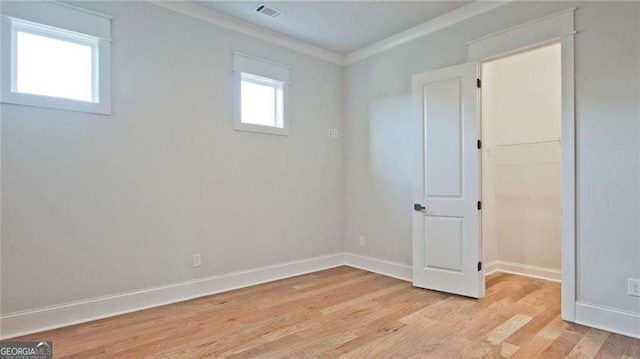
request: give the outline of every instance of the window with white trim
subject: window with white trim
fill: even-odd
[[[234,77],[236,92],[236,113],[234,121],[235,130],[281,135],[288,135],[288,106],[289,68],[272,62],[236,53],[234,57]]]
[[[2,66],[1,101],[6,103],[105,114],[110,114],[110,39],[102,36],[109,36],[110,28],[110,18],[78,8],[51,2],[22,3],[3,5],[2,14]],[[45,19],[41,18],[43,13],[50,15]]]

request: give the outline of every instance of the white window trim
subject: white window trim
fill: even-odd
[[[234,129],[238,131],[242,131],[285,136],[289,136],[289,68],[286,66],[251,56],[234,52],[234,69],[233,73],[234,93]],[[282,127],[265,126],[261,125],[245,123],[242,122],[241,109],[242,105],[241,98],[241,93],[242,73],[244,73],[270,80],[282,82]],[[246,63],[240,64],[241,61],[237,61],[238,57],[242,58],[243,62],[253,63],[254,66],[246,66]]]
[[[10,76],[3,76],[0,85],[0,102],[11,104],[102,114],[106,115],[111,114],[111,81],[110,77],[111,61],[111,44],[110,40],[33,22],[10,16],[2,16],[0,27],[2,31],[2,49],[0,70],[5,74],[10,74]],[[89,46],[93,45],[93,61],[94,77],[93,102],[17,92],[15,87],[16,83],[16,31],[21,31]]]

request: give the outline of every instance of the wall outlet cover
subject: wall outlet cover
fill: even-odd
[[[193,268],[201,267],[202,263],[201,262],[201,255],[199,254],[194,254],[192,258],[192,264]]]
[[[359,245],[360,247],[364,247],[365,245],[365,238],[364,236],[360,236],[359,239]]]

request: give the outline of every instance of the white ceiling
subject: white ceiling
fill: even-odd
[[[218,1],[208,0],[195,2],[221,13],[289,36],[336,53],[345,55],[381,40],[468,4],[472,1]],[[265,4],[283,12],[278,18],[272,18],[254,11],[260,4]]]

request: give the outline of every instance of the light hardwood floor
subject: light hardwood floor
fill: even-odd
[[[487,277],[487,296],[477,300],[412,287],[410,283],[348,267],[340,267],[323,271],[188,301],[19,338],[14,340],[46,340],[54,342],[54,355],[58,358],[335,358],[623,358],[640,358],[640,340],[564,322],[560,318],[560,284],[506,274],[495,274]]]

